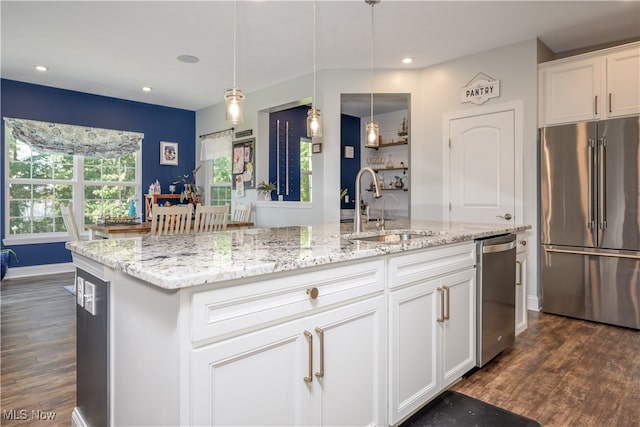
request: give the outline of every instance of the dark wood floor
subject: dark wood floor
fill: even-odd
[[[640,331],[621,328],[529,311],[529,328],[517,338],[515,347],[504,352],[478,372],[456,384],[454,390],[536,420],[545,427],[578,426],[582,427],[619,426],[640,426]],[[72,283],[72,274],[47,279],[3,281],[1,291],[1,404],[3,413],[0,424],[8,426],[69,426],[71,413],[75,404],[75,299],[62,287]],[[40,421],[32,418],[32,411],[56,412],[55,421]],[[7,411],[27,410],[27,420],[7,420]]]
[[[640,331],[572,319],[543,313],[529,312],[529,328],[517,337],[515,346],[501,354],[482,369],[453,386],[454,390],[538,421],[543,426],[613,427],[640,426]]]
[[[48,279],[20,279],[3,281],[1,288],[0,356],[1,380],[1,404],[0,425],[5,426],[62,426],[67,427],[71,425],[71,413],[75,405],[76,375],[75,298],[62,287],[73,283],[73,275],[56,275]],[[38,419],[50,417],[55,412],[54,420]]]

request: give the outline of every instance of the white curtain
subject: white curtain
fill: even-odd
[[[201,154],[200,159],[201,161],[208,160],[214,160],[221,157],[227,157],[231,158],[232,154],[232,129],[225,131],[216,133],[209,136],[201,141]]]
[[[5,117],[4,120],[15,139],[28,144],[35,149],[50,154],[57,154],[80,155],[105,159],[110,158],[117,158],[140,150],[144,133],[88,127]]]

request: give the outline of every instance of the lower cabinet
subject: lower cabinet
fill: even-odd
[[[410,415],[465,373],[475,366],[475,323],[475,268],[469,268],[459,272],[421,281],[389,293],[389,424],[395,424]]]
[[[381,425],[385,424],[384,404],[385,364],[384,330],[385,322],[384,297],[378,296],[361,301],[191,350],[191,422],[195,425]]]

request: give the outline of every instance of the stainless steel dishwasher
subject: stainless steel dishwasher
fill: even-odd
[[[482,367],[507,347],[511,346],[515,341],[515,300],[516,238],[514,234],[500,236],[477,240],[477,283],[477,366]]]

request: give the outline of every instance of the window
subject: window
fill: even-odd
[[[308,138],[301,138],[300,141],[300,202],[311,202],[312,186],[312,141]]]
[[[232,184],[231,180],[232,180],[231,170],[232,166],[232,159],[230,155],[226,157],[219,157],[211,161],[213,165],[213,170],[210,190],[211,204],[214,205],[223,205],[227,204],[231,207]]]
[[[128,200],[134,198],[138,204],[135,194],[141,194],[138,176],[139,164],[139,154],[134,153],[115,159],[99,159],[89,157],[42,153],[23,142],[15,139],[10,131],[5,128],[7,162],[8,210],[6,237],[55,236],[66,232],[59,206],[73,202],[77,214],[82,213],[82,219],[78,218],[78,225],[81,229],[84,224],[95,223],[107,215],[116,216],[128,214]]]

